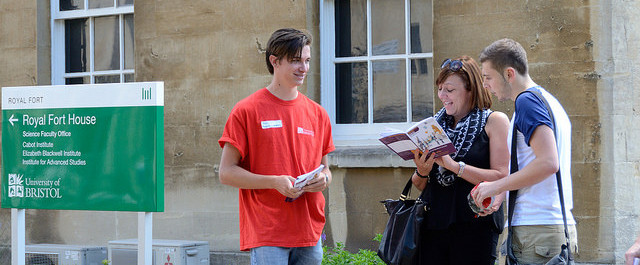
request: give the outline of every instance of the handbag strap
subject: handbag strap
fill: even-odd
[[[558,190],[560,201],[562,214],[563,218],[564,230],[566,239],[567,247],[570,257],[570,246],[569,248],[570,239],[568,233],[568,228],[567,224],[565,208],[563,192],[560,166],[556,173],[556,177]],[[554,136],[557,141],[557,128],[552,110],[551,109],[548,102],[542,95],[539,91],[535,90],[531,90],[531,92],[542,101],[545,105],[550,116],[551,121],[553,126]]]
[[[568,233],[568,229],[565,208],[560,167],[556,174],[557,185],[563,219],[564,230],[566,241],[568,258],[572,259],[572,256],[570,248],[570,239]],[[515,202],[518,190],[509,191],[508,218],[508,229],[507,244],[511,247],[512,233],[512,224],[511,222],[515,206]],[[516,140],[516,134],[517,130],[514,124],[512,135],[511,158],[511,168],[510,173],[512,174],[519,170],[516,148],[517,141]],[[554,137],[557,141],[557,134],[556,125],[553,113],[547,101],[539,91],[535,90],[525,91],[526,92],[530,92],[543,102],[549,114],[553,128],[554,133]]]
[[[514,211],[516,198],[517,196],[518,190],[509,191],[509,199],[507,207],[508,207],[508,224],[507,247],[508,245],[507,254],[513,257],[510,258],[515,259],[511,250],[512,240],[513,231],[511,222]],[[519,170],[517,154],[517,147],[516,149],[517,144],[516,129],[514,124],[512,133],[511,156],[510,173],[513,174]]]
[[[511,154],[511,158],[510,173],[513,174],[519,170],[517,154],[517,143],[516,138],[517,140],[516,134],[517,130],[514,124],[512,135]],[[509,236],[511,235],[512,227],[511,222],[515,206],[515,201],[517,196],[518,190],[509,191],[508,214],[508,224]]]
[[[408,180],[401,194],[399,199],[403,201],[409,198],[408,196],[409,196],[412,185],[412,179],[413,175],[412,173]]]

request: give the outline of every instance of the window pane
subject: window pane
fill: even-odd
[[[89,0],[89,7],[90,9],[99,8],[109,7],[113,7],[114,1],[112,0]]]
[[[65,57],[66,73],[81,72],[87,72],[87,66],[89,50],[88,40],[89,42],[88,30],[89,26],[88,19],[74,19],[70,20],[65,20]]]
[[[336,107],[337,115],[336,122],[339,124],[364,123],[368,123],[368,82],[367,63],[344,63],[340,64],[336,64]]]
[[[110,75],[106,76],[95,76],[95,80],[94,82],[95,84],[104,83],[120,83],[120,75]]]
[[[400,1],[378,0],[371,0],[371,10],[372,43],[372,55],[405,54],[405,26],[404,4]]]
[[[90,81],[89,76],[84,76],[86,77],[82,77],[66,78],[65,80],[65,84],[69,85],[76,84],[90,84]]]
[[[427,59],[415,59],[411,60],[411,91],[412,121],[416,122],[433,115],[434,85],[433,75],[431,73],[430,69],[432,69],[432,58]]]
[[[134,18],[132,14],[124,15],[124,69],[133,69],[134,67]]]
[[[353,0],[341,1],[343,0],[335,2],[335,35],[336,57],[340,57],[363,56],[367,55],[367,43],[366,12],[366,0]]]
[[[389,60],[387,61],[376,61],[372,62],[373,72],[373,123],[398,122],[407,122],[407,117],[406,83],[405,60]]]
[[[124,74],[124,82],[126,83],[130,82],[134,82],[135,81],[134,78],[134,74]]]
[[[59,4],[60,10],[61,11],[76,10],[80,10],[84,9],[84,0],[60,0]]]
[[[433,35],[432,4],[432,0],[411,0],[411,28],[410,32],[411,36],[411,52],[413,53],[432,52],[432,43],[431,38]]]
[[[134,4],[134,0],[118,0],[118,6],[123,6],[132,5]]]
[[[95,49],[94,58],[95,71],[106,70],[119,70],[120,66],[119,55],[119,30],[118,16],[106,16],[102,17],[96,17],[94,21],[94,45]]]

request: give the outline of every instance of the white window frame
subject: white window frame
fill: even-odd
[[[82,77],[89,77],[92,85],[96,76],[113,75],[120,75],[120,83],[124,83],[124,76],[127,74],[134,74],[134,69],[124,69],[124,24],[123,15],[134,14],[134,5],[118,7],[118,0],[114,0],[113,7],[80,10],[60,11],[59,0],[51,0],[51,81],[53,85],[65,85],[65,78]],[[119,18],[120,38],[119,37],[120,52],[120,70],[94,71],[94,55],[89,53],[88,71],[80,73],[66,73],[65,40],[65,20],[70,19],[89,18],[89,51],[94,54],[94,18],[102,16],[112,16],[116,14]],[[88,8],[88,0],[84,0],[84,6]]]
[[[373,123],[373,85],[372,81],[373,73],[372,60],[405,59],[406,87],[407,121],[412,121],[411,90],[411,59],[433,59],[433,52],[427,53],[411,53],[410,28],[410,0],[404,0],[405,4],[405,53],[392,55],[371,55],[373,49],[371,41],[372,32],[371,21],[371,0],[367,0],[367,56],[343,58],[336,58],[335,51],[335,10],[334,3],[341,0],[320,0],[320,25],[321,83],[321,104],[327,111],[332,121],[334,145],[339,146],[359,146],[378,145],[379,133],[390,127],[404,130],[416,122],[388,123]],[[343,62],[367,62],[368,76],[368,123],[358,124],[336,124],[335,64]]]

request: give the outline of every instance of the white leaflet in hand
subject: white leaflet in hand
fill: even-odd
[[[304,174],[297,177],[295,183],[294,182],[294,187],[297,188],[302,189],[307,183],[310,180],[324,168],[324,166],[325,165],[321,164],[317,168],[310,172]]]
[[[640,258],[634,258],[634,262],[633,265],[640,265]]]

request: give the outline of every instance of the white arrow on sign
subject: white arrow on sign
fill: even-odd
[[[17,118],[14,118],[14,114],[12,114],[12,115],[9,119],[9,121],[13,127],[14,124],[13,123],[15,120],[16,122],[19,121]]]

